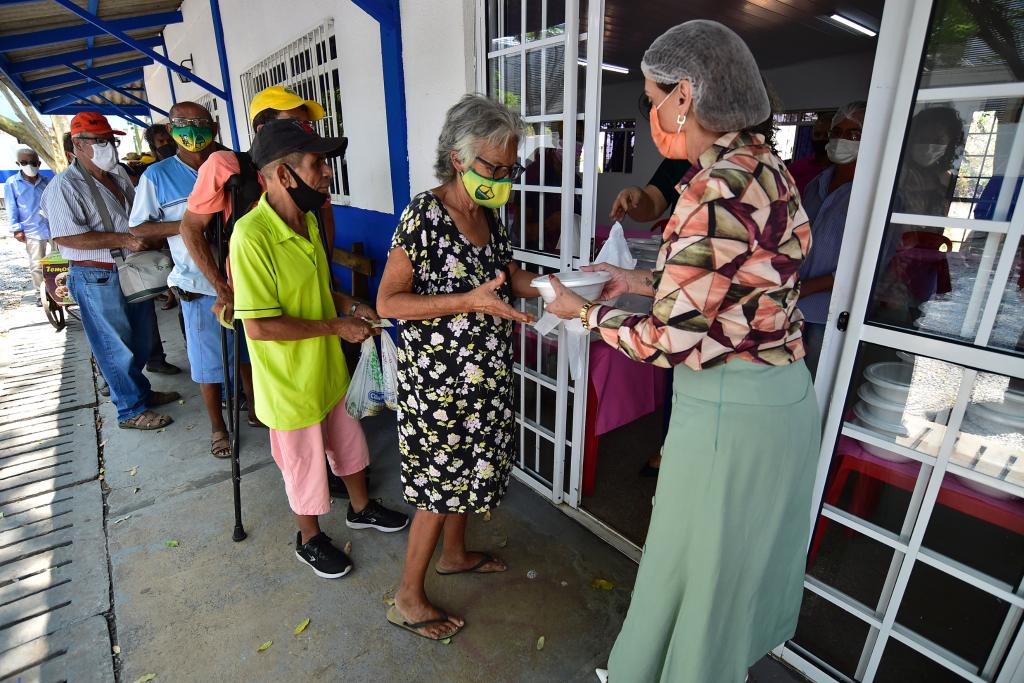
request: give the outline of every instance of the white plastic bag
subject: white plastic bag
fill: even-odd
[[[374,340],[372,336],[362,342],[359,360],[344,399],[346,408],[350,415],[358,419],[379,414],[383,410],[385,403],[385,397],[382,372]]]
[[[398,367],[397,348],[389,333],[385,330],[380,334],[381,344],[381,359],[383,378],[384,399],[386,407],[391,410],[398,410]]]

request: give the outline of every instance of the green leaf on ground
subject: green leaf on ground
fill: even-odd
[[[179,541],[175,539],[172,539],[165,541],[165,546],[169,548],[175,548],[179,547]]]
[[[257,653],[262,653],[269,649],[272,646],[273,642],[271,639],[271,641],[267,641],[261,644],[256,650]]]
[[[294,635],[298,636],[300,634],[307,628],[310,623],[310,619],[306,617],[294,630]]]
[[[349,541],[345,543],[343,550],[345,554],[350,555],[352,551],[352,545],[351,541]]]
[[[450,644],[452,640],[451,637],[447,637],[443,639],[442,638],[439,642],[443,644],[448,645]]]
[[[129,475],[133,477],[136,476],[138,468],[137,466],[134,466],[128,470]]]
[[[184,399],[179,399],[178,402],[179,405],[184,405],[185,403]]]
[[[113,644],[112,649],[113,654],[119,654],[121,653],[121,649],[119,645],[114,645]]]
[[[545,645],[545,636],[541,635],[538,639],[536,643],[536,649],[539,651],[543,650]]]
[[[383,603],[388,606],[392,606],[395,605],[395,598],[386,594],[383,597]]]
[[[601,590],[610,591],[615,588],[615,584],[611,582],[604,579],[599,578],[595,578],[591,583],[592,588]]]
[[[156,674],[148,673],[141,676],[134,681],[134,683],[148,683],[156,678]]]

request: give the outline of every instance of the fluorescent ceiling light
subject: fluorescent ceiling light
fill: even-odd
[[[877,36],[877,32],[864,25],[852,20],[837,13],[834,13],[828,18],[832,21],[844,27],[860,33],[867,36],[872,37]]]
[[[630,69],[626,67],[605,63],[601,63],[601,70],[623,74],[630,74]],[[581,66],[586,66],[587,64],[586,60],[582,59],[578,59],[578,64]]]

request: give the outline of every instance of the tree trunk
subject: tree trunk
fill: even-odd
[[[42,159],[57,173],[67,167],[61,137],[64,127],[63,122],[57,126],[58,117],[51,117],[55,124],[53,127],[46,125],[35,111],[33,105],[5,82],[0,81],[0,90],[14,112],[16,120],[0,115],[0,131],[6,132],[37,152]]]

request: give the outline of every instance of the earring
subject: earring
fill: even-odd
[[[677,120],[678,128],[677,132],[680,132],[687,119],[686,113],[681,115],[677,115]]]

